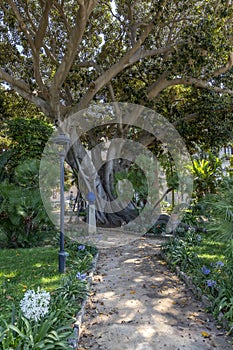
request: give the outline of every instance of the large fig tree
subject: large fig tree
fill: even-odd
[[[186,124],[198,118],[209,120],[217,110],[211,110],[204,116],[195,107],[195,102],[204,90],[210,101],[213,93],[223,104],[221,117],[232,112],[231,97],[233,93],[231,76],[233,64],[233,32],[232,27],[233,7],[230,1],[210,0],[206,1],[168,0],[137,1],[121,0],[110,1],[84,0],[2,0],[0,7],[1,24],[0,69],[0,80],[26,99],[32,102],[59,127],[72,116],[85,120],[85,113],[78,113],[93,104],[125,101],[149,107],[163,113],[189,138],[193,134]],[[130,162],[119,158],[119,145],[115,144],[109,150],[109,161],[96,173],[95,168],[96,153],[88,158],[89,166],[79,169],[86,152],[84,146],[90,150],[102,139],[108,140],[116,135],[121,138],[130,136],[146,147],[154,147],[157,152],[161,152],[161,147],[150,132],[121,123],[116,123],[109,126],[105,123],[102,127],[90,129],[80,137],[76,137],[66,159],[75,171],[83,171],[83,181],[88,183],[91,179],[101,197],[114,202],[114,173],[130,167]],[[119,208],[112,214],[99,210],[97,219],[103,225],[117,226],[134,218],[135,212],[131,202],[124,208]],[[137,113],[133,113],[132,120],[137,119]],[[203,108],[208,107],[208,103],[203,103]]]

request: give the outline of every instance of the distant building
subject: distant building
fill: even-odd
[[[228,169],[232,166],[232,161],[231,161],[233,158],[233,145],[229,145],[221,148],[219,153],[219,157],[222,161],[222,167],[224,175],[226,174]]]

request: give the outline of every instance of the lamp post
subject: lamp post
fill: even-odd
[[[64,241],[64,203],[64,163],[66,154],[69,148],[70,140],[68,136],[64,133],[62,133],[55,137],[53,141],[57,146],[58,144],[58,150],[60,158],[60,234],[59,241],[60,247],[59,254],[58,259],[59,257],[59,272],[64,274],[65,270],[66,258],[68,254],[69,253],[65,252]]]

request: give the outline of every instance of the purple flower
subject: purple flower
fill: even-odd
[[[214,280],[208,280],[206,281],[207,285],[207,286],[212,287],[216,286],[217,282]]]
[[[86,278],[87,274],[86,273],[82,274],[79,272],[76,274],[76,278],[82,281],[84,281]]]
[[[210,269],[209,269],[205,266],[204,265],[201,269],[202,273],[206,275],[208,275],[210,273]]]
[[[224,265],[225,264],[221,261],[217,261],[219,262],[216,262],[215,266],[218,267],[223,267]]]
[[[85,250],[85,245],[79,245],[78,248],[78,250]]]

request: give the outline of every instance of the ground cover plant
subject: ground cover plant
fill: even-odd
[[[227,244],[222,239],[212,232],[197,232],[196,228],[190,227],[188,228],[179,228],[173,237],[161,247],[171,268],[179,267],[184,272],[191,277],[194,284],[202,290],[202,294],[207,296],[210,302],[210,306],[208,311],[212,312],[219,324],[224,326],[228,330],[228,334],[233,332],[233,282],[232,263],[226,256]]]
[[[67,349],[72,348],[72,341],[74,336],[73,328],[77,313],[80,310],[82,301],[88,293],[88,274],[92,266],[93,259],[98,251],[93,247],[66,240],[66,249],[69,254],[67,261],[65,274],[58,274],[58,250],[56,246],[44,247],[39,247],[23,249],[3,249],[0,258],[1,271],[0,277],[0,350],[26,349]]]
[[[218,321],[228,329],[229,333],[233,332],[233,176],[222,176],[218,181],[213,191],[208,191],[201,199],[197,196],[189,210],[185,214],[183,218],[183,222],[179,225],[171,239],[163,245],[162,249],[170,266],[174,268],[177,266],[191,277],[194,284],[201,289],[202,293],[208,296],[210,303],[210,310]]]

